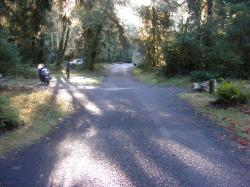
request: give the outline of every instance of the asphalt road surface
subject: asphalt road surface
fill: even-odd
[[[177,96],[183,89],[172,87],[164,87],[144,84],[135,79],[129,71],[132,65],[120,64],[110,65],[110,72],[100,87],[82,87],[72,83],[63,81],[57,83],[55,94],[67,93],[77,111],[59,124],[57,128],[46,137],[16,153],[11,153],[0,161],[0,186],[34,187],[39,186],[73,187],[82,186],[142,186],[146,187],[161,186],[196,186],[200,187],[211,186],[232,186],[236,187],[245,186],[250,186],[250,168],[247,151],[236,149],[229,140],[220,140],[226,132],[196,112]]]

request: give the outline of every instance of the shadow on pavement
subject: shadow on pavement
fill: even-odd
[[[3,186],[202,186],[247,186],[249,180],[247,172],[249,167],[234,159],[231,149],[226,143],[219,143],[213,137],[209,137],[206,131],[212,132],[210,122],[203,118],[204,128],[196,125],[202,117],[195,117],[194,112],[177,112],[168,107],[174,105],[175,101],[169,101],[167,105],[158,111],[161,104],[153,100],[147,100],[138,96],[136,89],[106,89],[102,87],[89,91],[79,88],[66,79],[62,80],[58,79],[57,84],[54,90],[55,95],[59,94],[61,86],[69,95],[76,112],[59,124],[57,129],[46,138],[37,143],[26,148],[20,152],[2,161],[0,165],[0,180]],[[142,90],[153,94],[152,89],[148,86],[149,90]],[[184,107],[184,103],[179,103],[179,109]],[[146,105],[151,102],[150,108]],[[225,153],[228,153],[224,161]],[[188,137],[193,135],[198,137]]]

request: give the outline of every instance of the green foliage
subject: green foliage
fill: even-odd
[[[18,77],[22,77],[26,79],[29,78],[37,78],[37,73],[36,68],[32,67],[28,65],[17,64],[8,74],[12,76]]]
[[[229,42],[231,45],[233,49],[232,51],[239,57],[241,61],[240,68],[238,68],[240,73],[240,77],[245,78],[249,78],[250,76],[250,26],[249,28],[250,22],[250,1],[245,1],[247,2],[241,3],[229,4],[227,7],[229,14],[228,25],[225,30],[225,40]]]
[[[247,89],[245,83],[235,84],[231,82],[225,82],[218,88],[217,93],[217,99],[216,103],[221,104],[228,106],[230,106],[240,104],[246,104],[250,98],[249,90]]]
[[[4,97],[0,96],[0,131],[11,130],[18,127],[22,124],[23,124],[20,119],[17,112],[16,111],[12,105],[11,107],[9,100]]]
[[[77,56],[84,56],[86,59],[86,64],[84,65],[88,70],[93,71],[96,63],[105,61],[108,62],[113,62],[120,59],[123,57],[121,54],[128,45],[127,38],[124,29],[115,12],[115,5],[125,1],[118,1],[108,0],[106,1],[82,1],[77,7],[77,15],[81,23],[80,37],[77,38],[77,42],[78,52]]]
[[[51,9],[51,4],[49,0],[15,0],[16,1],[5,0],[1,5],[0,17],[4,19],[0,27],[7,29],[11,36],[9,39],[17,46],[24,63],[26,63],[26,61],[30,61],[35,63],[40,61],[43,56],[44,44],[44,37],[47,26],[46,20],[47,20],[46,13]]]
[[[47,66],[50,71],[58,71],[58,68],[55,63],[53,64],[48,64]]]
[[[14,68],[16,64],[20,62],[19,52],[18,52],[17,48],[13,45],[11,43],[7,42],[7,40],[3,38],[2,39],[0,34],[0,64],[1,68],[0,69],[0,73],[1,73],[5,74],[9,72]]]
[[[241,77],[241,66],[244,62],[239,54],[237,54],[230,43],[222,39],[216,42],[216,44],[207,51],[207,60],[208,58],[207,66],[209,70],[216,71],[220,72],[223,77],[233,77],[238,78],[236,77]]]
[[[149,63],[161,61],[160,57],[164,56],[165,65],[160,65],[160,69],[161,75],[171,76],[188,74],[193,71],[202,70],[209,72],[218,72],[219,75],[223,77],[228,77],[249,79],[250,75],[250,1],[229,1],[209,0],[203,1],[200,0],[196,1],[187,1],[189,17],[185,21],[179,14],[179,24],[178,29],[169,29],[169,26],[157,27],[156,31],[163,30],[168,31],[168,34],[161,40],[161,45],[159,48],[156,44],[160,36],[152,37],[145,41],[145,35],[141,40],[141,47],[146,59]],[[141,16],[144,20],[144,30],[155,25],[149,20],[153,17],[148,10],[144,8]],[[162,55],[156,55],[152,49],[161,49]],[[160,32],[151,32],[154,31],[154,27],[148,32],[152,34],[157,33],[158,35],[165,36]],[[169,13],[173,12],[176,13],[175,9],[168,9]],[[170,20],[176,24],[176,17]],[[206,79],[211,76],[204,75]],[[179,5],[180,9],[183,5]]]
[[[163,44],[163,52],[166,63],[167,61],[167,66],[166,70],[169,75],[184,74],[195,69],[203,68],[204,64],[202,57],[202,47],[199,43],[197,39],[196,40],[197,33],[178,33],[173,36],[171,40],[167,41]]]
[[[198,81],[196,82],[206,81],[216,78],[214,77],[216,76],[208,72],[204,71],[194,71],[190,73],[191,75],[192,82],[193,81]]]
[[[171,25],[170,18],[170,11],[174,7],[169,4],[166,2],[160,1],[155,4],[156,5],[142,6],[139,10],[139,14],[142,19],[144,25],[143,28],[140,33],[140,38],[139,45],[141,50],[144,55],[145,59],[145,68],[149,70],[150,68],[154,68],[162,64],[163,60],[163,55],[162,46],[161,46],[163,42],[167,37],[168,34],[167,31]],[[174,1],[172,4],[175,5]]]

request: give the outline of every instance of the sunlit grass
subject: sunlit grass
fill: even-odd
[[[230,129],[236,132],[239,137],[245,139],[250,140],[250,136],[248,131],[250,127],[250,115],[246,114],[244,114],[243,109],[245,107],[249,107],[250,109],[250,106],[241,106],[229,108],[223,109],[225,108],[215,108],[217,107],[210,105],[211,102],[216,100],[216,98],[206,93],[184,93],[186,94],[181,94],[180,96],[187,101],[201,112],[210,117],[213,121],[218,122],[218,124]]]
[[[58,123],[59,119],[64,117],[68,115],[71,111],[71,107],[64,102],[59,100],[56,100],[52,93],[48,91],[39,91],[35,92],[5,92],[0,94],[5,97],[9,100],[11,105],[15,108],[20,118],[25,124],[25,125],[13,131],[5,133],[0,136],[0,155],[2,155],[9,151],[32,143],[36,140],[44,136]]]
[[[133,71],[134,75],[140,80],[143,82],[151,84],[167,85],[176,86],[192,86],[191,80],[189,76],[178,76],[170,78],[156,75],[154,72],[145,72],[138,68],[134,68]]]
[[[81,85],[98,85],[102,82],[103,82],[106,72],[106,65],[102,63],[99,63],[95,65],[95,71],[93,72],[85,70],[76,69],[72,69],[70,72],[70,82],[74,84]],[[66,72],[63,68],[62,70],[52,72],[52,77],[56,78],[60,78],[62,77],[66,79],[67,75],[66,76]]]
[[[40,82],[39,78],[35,79],[26,79],[19,77],[15,77],[17,78],[7,78],[7,80],[3,83],[4,85],[13,86],[32,86]]]

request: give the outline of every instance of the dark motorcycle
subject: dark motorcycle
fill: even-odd
[[[43,82],[45,84],[49,84],[51,79],[52,79],[51,76],[51,74],[47,68],[43,66],[45,65],[41,64],[38,66],[38,75],[42,83]]]

